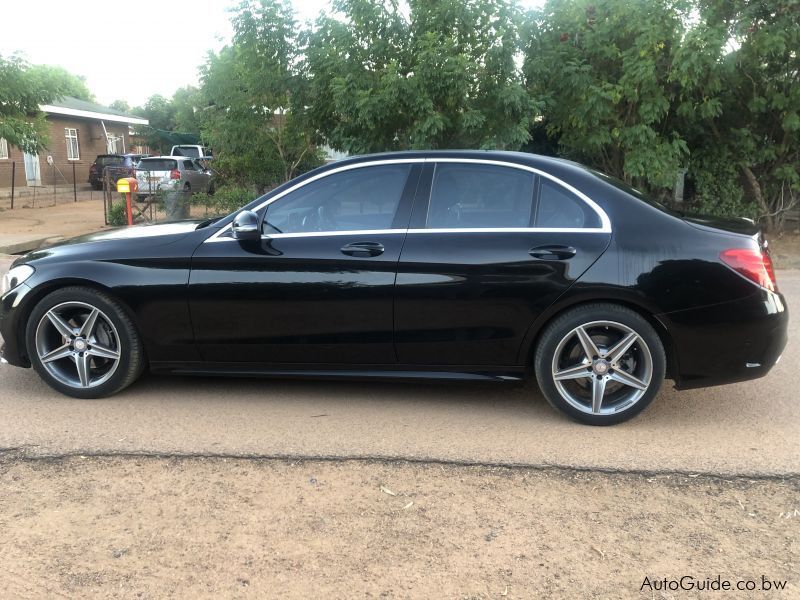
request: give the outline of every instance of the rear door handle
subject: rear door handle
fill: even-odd
[[[383,254],[385,250],[384,246],[378,242],[355,242],[345,245],[340,249],[343,254],[355,257],[373,257]]]
[[[557,245],[546,245],[544,246],[534,247],[529,252],[530,256],[544,260],[566,260],[575,256],[578,251],[574,248],[569,246]]]

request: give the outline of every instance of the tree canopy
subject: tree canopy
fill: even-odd
[[[154,128],[198,133],[215,149],[217,171],[231,182],[264,190],[320,163],[320,146],[353,153],[432,148],[474,148],[537,151],[574,159],[624,180],[662,200],[670,201],[677,180],[686,175],[689,210],[758,218],[775,227],[800,196],[800,0],[548,0],[540,9],[523,11],[517,0],[337,0],[312,23],[297,24],[289,0],[244,0],[231,10],[233,38],[220,52],[210,54],[201,69],[200,87],[179,89],[171,99],[156,95],[134,111],[147,117]]]
[[[4,138],[8,143],[21,149],[26,152],[34,153],[43,148],[47,140],[45,118],[39,109],[39,105],[48,103],[64,94],[63,82],[48,78],[42,77],[40,73],[33,72],[21,58],[14,56],[5,57],[0,54],[0,138]]]

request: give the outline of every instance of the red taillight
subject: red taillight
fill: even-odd
[[[178,169],[174,169],[170,171],[170,179],[181,179],[181,175],[179,170]]]
[[[720,255],[721,260],[726,264],[738,272],[759,285],[771,291],[776,291],[776,282],[773,265],[771,258],[767,252],[751,249],[736,248],[723,251]]]

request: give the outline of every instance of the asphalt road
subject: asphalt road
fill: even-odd
[[[548,465],[595,469],[758,475],[800,474],[800,385],[796,376],[800,362],[800,335],[797,317],[791,323],[790,341],[782,360],[765,379],[734,385],[684,392],[672,390],[669,381],[653,404],[635,420],[611,428],[593,428],[572,423],[549,407],[534,385],[343,382],[185,378],[148,375],[126,391],[110,399],[83,401],[61,396],[42,383],[32,370],[0,365],[0,449],[19,449],[30,455],[142,453],[155,454],[318,457],[372,457],[502,464]],[[800,310],[800,269],[779,271],[778,281],[795,316]]]

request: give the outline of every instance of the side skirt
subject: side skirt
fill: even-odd
[[[518,367],[494,367],[488,371],[486,366],[458,366],[458,370],[454,370],[454,366],[384,365],[261,365],[249,363],[176,363],[154,362],[149,365],[152,372],[182,375],[234,377],[259,377],[313,379],[340,379],[363,380],[379,379],[400,380],[441,380],[464,381],[509,382],[522,382],[525,378],[525,369]]]

